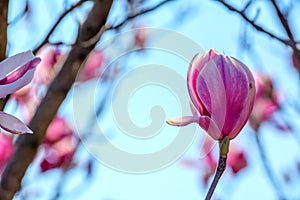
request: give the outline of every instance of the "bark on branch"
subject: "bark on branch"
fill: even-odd
[[[40,145],[47,129],[62,102],[65,98],[75,79],[82,63],[93,49],[95,45],[95,43],[87,47],[83,47],[78,44],[88,40],[98,33],[101,28],[105,23],[112,4],[112,0],[94,0],[94,5],[86,20],[80,30],[77,38],[77,42],[73,47],[61,70],[50,86],[46,95],[37,110],[29,126],[34,131],[34,135],[23,135],[19,137],[16,143],[17,147],[15,152],[12,158],[8,164],[2,176],[0,187],[0,200],[10,200],[21,187],[21,181],[25,173],[27,168],[33,160],[36,154],[38,146]]]
[[[7,28],[8,22],[7,24],[8,14],[8,5],[9,1],[7,0],[3,0],[1,1],[0,2],[0,42],[0,61],[4,60],[6,58],[6,54],[7,38]]]

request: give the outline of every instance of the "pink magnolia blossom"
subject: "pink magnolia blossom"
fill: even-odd
[[[12,94],[11,99],[15,100],[17,104],[19,110],[20,116],[26,123],[29,123],[33,116],[35,112],[37,107],[40,103],[50,83],[51,83],[60,67],[59,63],[60,63],[63,57],[61,52],[58,46],[50,45],[45,45],[42,49],[38,51],[37,55],[42,59],[38,67],[35,72],[33,79],[29,84]]]
[[[215,144],[212,139],[205,136],[204,136],[202,145],[200,148],[200,154],[205,156],[203,158],[195,159],[185,159],[181,162],[185,167],[197,170],[200,172],[200,178],[205,186],[208,184],[210,179],[214,174],[216,170],[218,162],[218,158],[214,151],[213,146]],[[244,151],[241,149],[235,144],[234,143],[231,147],[231,151],[229,151],[227,165],[230,170],[231,171],[233,176],[237,175],[237,174],[248,166],[248,163],[247,158]]]
[[[148,37],[148,33],[147,33],[144,25],[139,25],[137,30],[136,31],[135,35],[134,40],[135,45],[140,48],[144,48]]]
[[[255,130],[257,130],[263,122],[267,121],[271,121],[275,123],[276,126],[277,124],[276,122],[271,120],[273,113],[280,109],[280,105],[278,101],[278,97],[277,93],[274,88],[273,85],[272,81],[270,77],[266,75],[265,75],[260,74],[255,76],[256,86],[257,90],[256,95],[256,99],[252,112],[250,116],[250,126]]]
[[[178,126],[184,126],[193,122],[198,123],[214,140],[222,140],[226,135],[231,139],[236,137],[244,126],[248,119],[254,104],[255,96],[255,88],[254,79],[249,69],[241,62],[234,58],[223,55],[212,49],[203,55],[197,54],[192,60],[188,71],[187,84],[189,93],[192,103],[191,107],[193,116],[184,116],[166,121],[171,125]]]
[[[236,174],[243,169],[247,167],[248,163],[247,158],[245,152],[236,148],[231,148],[231,150],[228,155],[228,158],[227,163],[231,170],[233,174]]]
[[[82,81],[86,81],[101,76],[101,71],[100,69],[103,64],[104,60],[104,57],[103,52],[102,52],[98,50],[93,50],[95,51],[92,51],[87,60],[84,68],[80,75],[80,80]]]
[[[59,168],[66,169],[72,165],[73,157],[75,153],[78,140],[73,134],[73,130],[69,124],[63,118],[59,117],[55,117],[48,129],[46,133],[45,139],[43,145],[43,149],[45,150],[45,154],[40,164],[41,171],[44,172],[52,169]]]
[[[57,46],[49,45],[45,45],[37,54],[42,60],[38,67],[36,71],[33,79],[33,83],[40,85],[44,85],[48,86],[50,84],[54,77],[57,70],[57,66],[56,65],[59,60],[62,59],[63,55],[62,54]]]
[[[14,150],[14,146],[13,143],[12,138],[7,135],[3,134],[5,133],[0,133],[0,174],[2,173],[5,166],[7,162],[11,156]]]
[[[31,51],[25,51],[27,52],[20,53],[6,59],[0,63],[0,98],[2,98],[9,94],[14,92],[28,84],[33,78],[36,66],[40,63],[41,59],[37,57],[35,57]],[[0,127],[6,131],[16,134],[33,133],[25,124],[15,117],[4,112],[0,112]]]

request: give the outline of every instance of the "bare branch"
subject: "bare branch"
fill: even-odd
[[[295,41],[291,30],[288,22],[286,18],[280,10],[280,9],[275,1],[276,0],[271,0],[271,3],[275,9],[278,17],[288,36],[290,40],[294,43],[295,43]]]
[[[10,26],[15,24],[21,20],[28,12],[29,7],[28,0],[26,0],[25,3],[25,7],[22,12],[17,15],[14,19],[9,22],[8,21],[8,25],[10,25]]]
[[[292,48],[294,57],[296,59],[294,59],[296,66],[300,66],[300,51],[296,46],[296,42],[295,40],[292,32],[288,21],[286,17],[284,15],[280,10],[280,9],[277,4],[275,0],[271,0],[271,3],[275,9],[278,17],[290,40],[292,44],[288,46],[290,46]]]
[[[21,181],[25,173],[27,168],[33,160],[37,151],[38,146],[40,145],[44,137],[46,131],[57,111],[75,80],[81,65],[88,55],[94,48],[95,45],[85,48],[75,44],[71,50],[60,71],[50,86],[44,99],[43,99],[31,121],[29,126],[35,134],[31,135],[23,135],[19,137],[16,143],[16,150],[4,171],[2,175],[0,187],[0,200],[8,200],[13,199],[14,194],[21,188]],[[77,41],[80,42],[85,41],[94,36],[101,28],[105,23],[112,4],[112,0],[94,0],[94,5],[82,27],[78,35]]]
[[[277,36],[274,34],[266,30],[262,27],[256,24],[254,20],[252,20],[243,12],[235,8],[229,4],[227,3],[223,0],[215,0],[218,2],[225,6],[225,7],[231,11],[232,11],[238,14],[247,22],[258,31],[263,33],[266,34],[272,38],[273,38],[288,46],[290,46],[292,45],[290,41],[291,40],[286,40]]]
[[[85,2],[89,0],[81,0],[79,1],[75,4],[73,5],[68,9],[63,12],[56,22],[52,27],[44,39],[38,46],[34,48],[33,52],[34,52],[35,55],[39,49],[43,46],[48,43],[50,37],[55,30],[56,28],[64,18],[67,15],[71,12],[76,8],[80,6]]]
[[[155,10],[161,7],[167,3],[170,2],[172,2],[172,0],[165,0],[150,8],[145,9],[133,14],[129,16],[120,23],[119,24],[114,26],[107,24],[104,26],[102,28],[96,35],[87,41],[82,42],[81,44],[83,47],[87,47],[90,45],[94,44],[99,41],[100,36],[107,30],[119,29],[121,27],[129,21],[139,16],[146,14]]]
[[[1,10],[0,17],[0,52],[0,61],[4,60],[6,58],[6,54],[7,38],[7,28],[8,22],[7,24],[8,14],[8,8],[9,0],[3,0],[1,1],[0,2],[0,12]]]
[[[1,10],[0,17],[0,54],[0,61],[4,60],[6,57],[7,36],[7,30],[8,8],[8,0],[2,0],[4,1],[0,1],[0,12]],[[5,99],[1,99],[0,102],[0,110],[3,110],[5,105]]]

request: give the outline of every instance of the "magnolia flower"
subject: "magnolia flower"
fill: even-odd
[[[95,78],[100,77],[102,73],[101,70],[101,68],[104,62],[104,57],[103,52],[102,52],[98,50],[93,50],[95,51],[92,51],[87,60],[85,64],[85,66],[80,75],[80,81],[86,81]]]
[[[204,136],[202,141],[201,144],[200,151],[200,155],[204,155],[204,158],[200,157],[197,159],[191,158],[193,159],[186,159],[182,160],[182,164],[186,167],[192,169],[196,169],[199,173],[200,171],[200,178],[205,186],[206,185],[208,184],[210,179],[214,174],[216,170],[218,162],[218,158],[214,151],[213,145],[215,144],[212,139],[207,136]],[[233,144],[231,150],[228,154],[228,160],[227,165],[232,173],[231,172],[232,177],[236,175],[248,166],[248,163],[245,151],[235,144]]]
[[[35,57],[31,51],[27,51],[13,56],[6,59],[0,63],[0,98],[2,98],[9,94],[14,92],[26,85],[32,80],[35,70],[36,66],[40,63],[41,59],[37,57]],[[0,111],[0,127],[6,131],[14,134],[33,133],[25,124],[15,117],[6,113]]]
[[[260,74],[255,76],[256,87],[257,89],[256,96],[256,100],[254,106],[254,107],[250,116],[250,126],[255,130],[257,130],[264,121],[269,121],[273,114],[275,112],[280,109],[280,104],[279,106],[277,91],[273,88],[273,83],[270,77],[265,75]]]
[[[9,135],[5,135],[5,134],[0,132],[0,174],[2,174],[4,168],[7,162],[13,153],[14,149],[14,145],[12,139],[12,137],[7,136]]]
[[[192,60],[189,67],[187,79],[187,85],[192,104],[191,105],[193,116],[184,116],[166,121],[171,125],[178,126],[184,126],[193,122],[198,123],[214,140],[223,140],[227,135],[230,140],[236,137],[244,126],[248,119],[254,104],[255,96],[255,88],[254,79],[249,69],[241,62],[234,58],[223,55],[212,49],[203,55],[197,54]]]
[[[74,136],[72,127],[68,124],[66,120],[60,117],[55,117],[48,128],[46,134],[43,146],[45,154],[40,164],[40,168],[42,172],[57,168],[67,169],[69,167],[73,165],[72,161],[77,147],[78,142],[78,138]]]

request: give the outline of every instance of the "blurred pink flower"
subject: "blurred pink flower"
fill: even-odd
[[[203,138],[205,142],[203,142],[200,150],[200,154],[205,156],[202,158],[197,160],[195,159],[185,159],[181,162],[185,167],[192,168],[198,170],[201,172],[200,177],[204,185],[207,185],[210,179],[214,174],[216,170],[218,159],[217,154],[214,154],[213,147],[212,145],[215,144],[211,138],[205,137]],[[232,175],[236,175],[248,165],[247,158],[244,151],[240,149],[237,145],[232,145],[230,150],[228,154],[227,167],[231,170],[232,174]]]
[[[146,31],[146,30],[143,25],[139,25],[138,28],[139,29],[136,29],[135,37],[134,38],[134,42],[136,46],[140,48],[144,48],[146,41],[148,37],[148,35]]]
[[[95,78],[100,77],[102,73],[101,72],[101,67],[103,64],[104,60],[104,56],[102,52],[98,50],[95,50],[91,52],[85,64],[85,66],[80,75],[80,81],[86,81]]]
[[[44,143],[50,144],[51,145],[57,142],[63,138],[68,136],[72,136],[73,132],[73,130],[71,126],[64,120],[66,119],[56,116],[51,123],[48,128],[46,133]]]
[[[43,172],[47,171],[51,169],[59,168],[66,169],[72,165],[73,157],[75,153],[78,140],[73,134],[73,130],[67,122],[63,118],[57,117],[52,121],[47,131],[43,146],[45,154],[40,164],[41,171]]]
[[[55,69],[57,63],[63,56],[58,47],[59,46],[47,45],[46,45],[36,54],[43,59],[36,71],[33,81],[36,84],[43,84],[48,86],[54,78],[56,70]]]
[[[39,50],[37,54],[42,58],[42,60],[39,65],[35,72],[32,82],[19,90],[12,94],[11,98],[15,100],[17,104],[19,110],[20,116],[26,123],[29,123],[36,110],[37,106],[39,105],[41,100],[44,96],[47,89],[50,83],[51,83],[60,67],[60,63],[63,57],[63,56],[58,46],[49,45],[45,45],[41,50]]]
[[[245,152],[241,150],[235,148],[231,148],[231,149],[228,155],[227,165],[228,165],[233,173],[234,174],[236,174],[243,169],[247,167],[248,164]],[[235,147],[234,145],[233,147]]]
[[[5,133],[0,133],[0,173],[1,175],[3,171],[7,162],[12,155],[14,151],[14,146],[12,140],[12,138],[7,135],[3,134]]]
[[[241,62],[234,58],[223,55],[212,49],[203,55],[197,54],[192,60],[188,71],[187,82],[189,94],[192,102],[192,108],[193,116],[186,116],[169,120],[167,121],[170,125],[179,126],[184,126],[193,122],[198,123],[214,140],[222,140],[226,135],[231,139],[236,137],[244,126],[248,119],[253,107],[255,98],[255,88],[254,79],[249,69]]]
[[[1,98],[9,94],[14,92],[28,84],[33,78],[36,66],[40,63],[41,59],[37,57],[35,57],[31,51],[25,51],[27,52],[20,53],[6,59],[0,63],[0,98]],[[4,112],[0,112],[0,127],[6,131],[14,134],[33,133],[25,124],[15,117]]]
[[[273,113],[277,111],[280,107],[276,91],[274,89],[272,81],[270,77],[265,75],[260,74],[255,76],[257,92],[256,93],[256,100],[249,120],[250,122],[250,126],[255,130],[257,130],[264,121],[269,121]]]

